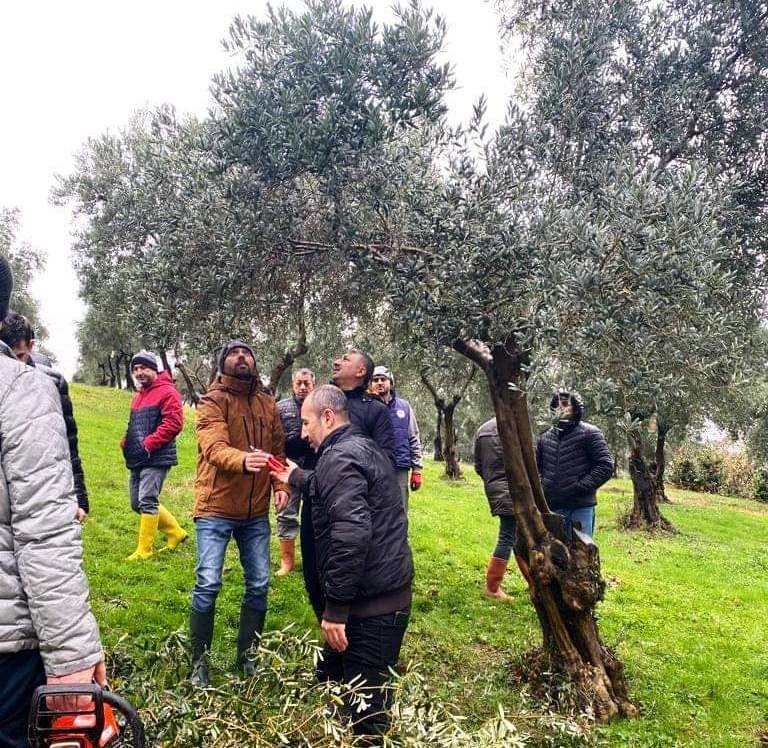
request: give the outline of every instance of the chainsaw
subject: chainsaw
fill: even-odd
[[[147,748],[143,725],[136,711],[127,701],[97,685],[72,685],[40,686],[34,691],[29,720],[29,742],[33,748]],[[88,700],[86,707],[61,710],[50,708],[46,700],[52,697],[67,697],[72,702],[79,697],[81,702]]]

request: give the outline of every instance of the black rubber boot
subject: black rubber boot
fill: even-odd
[[[215,610],[203,613],[196,611],[193,607],[190,614],[190,628],[192,652],[192,671],[190,680],[194,688],[204,688],[210,685],[210,680],[208,666],[208,652],[211,646],[213,634]]]
[[[252,609],[242,605],[240,612],[240,619],[237,643],[237,650],[236,669],[241,670],[249,677],[253,675],[255,671],[254,661],[248,657],[248,652],[254,642],[261,637],[265,621],[266,611]]]

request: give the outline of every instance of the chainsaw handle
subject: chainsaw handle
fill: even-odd
[[[116,694],[109,691],[103,690],[102,693],[104,703],[116,708],[125,718],[130,727],[133,744],[133,748],[146,748],[146,738],[143,724],[137,712],[129,702]]]

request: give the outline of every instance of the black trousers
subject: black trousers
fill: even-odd
[[[318,680],[351,683],[356,691],[365,695],[365,709],[359,711],[360,701],[349,695],[347,706],[355,734],[375,736],[385,734],[389,724],[388,710],[392,696],[386,685],[389,675],[389,668],[396,666],[409,618],[409,609],[383,615],[363,618],[350,617],[346,625],[347,649],[342,653],[336,652],[325,645],[322,652],[323,658],[317,665]]]
[[[310,501],[303,499],[301,510],[300,537],[300,544],[302,559],[302,568],[305,587],[312,607],[319,623],[321,620],[325,605],[325,598],[320,584],[316,561],[315,542]]]
[[[33,693],[36,687],[44,684],[46,680],[43,663],[38,650],[26,650],[21,652],[9,654],[0,654],[0,745],[4,748],[28,748],[28,718]]]

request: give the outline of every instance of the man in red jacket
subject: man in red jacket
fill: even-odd
[[[170,467],[177,464],[175,438],[183,428],[183,408],[181,398],[168,371],[158,372],[158,360],[152,352],[142,351],[133,356],[131,363],[132,374],[139,388],[131,403],[130,417],[126,433],[121,443],[126,464],[130,472],[129,489],[132,509],[141,515],[137,549],[126,560],[140,560],[152,557],[154,537],[158,529],[166,535],[167,547],[172,550],[187,539],[188,535],[169,511],[159,503],[159,494]]]

